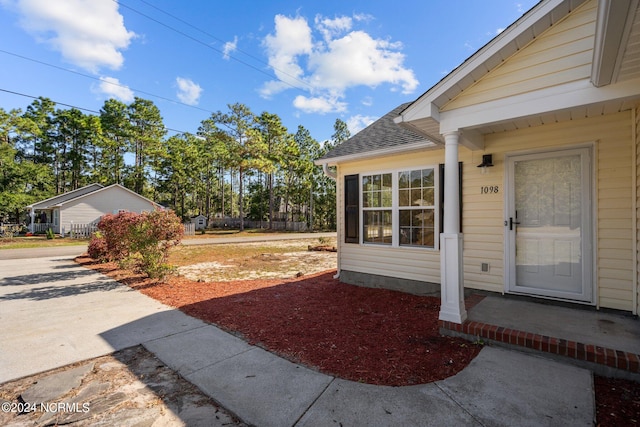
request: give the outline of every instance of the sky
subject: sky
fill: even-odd
[[[278,115],[291,134],[304,125],[319,142],[331,138],[337,117],[346,122],[352,135],[402,103],[415,100],[537,3],[533,0],[407,0],[403,2],[372,0],[233,0],[0,0],[0,109],[24,109],[38,96],[50,98],[62,109],[71,106],[96,114],[110,97],[130,104],[136,96],[151,100],[159,108],[169,135],[179,132],[196,133],[201,122],[217,111],[228,112],[230,104],[243,103],[257,115],[265,111]]]

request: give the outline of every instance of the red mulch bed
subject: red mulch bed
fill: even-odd
[[[159,282],[118,270],[114,264],[97,264],[89,258],[78,258],[79,263],[107,274],[151,297],[193,316],[215,324],[226,330],[239,334],[252,344],[257,344],[290,360],[314,367],[325,373],[346,379],[374,384],[395,386],[426,383],[447,378],[462,370],[479,352],[482,347],[461,339],[441,336],[438,329],[439,298],[418,296],[389,290],[364,288],[344,284],[333,278],[334,271],[292,279],[247,280],[215,283],[197,282],[175,277]]]
[[[336,377],[373,384],[399,386],[432,382],[454,375],[465,367],[480,351],[482,347],[460,339],[441,336],[438,330],[439,298],[423,297],[387,290],[365,288],[343,284],[332,278],[334,271],[288,280],[274,279],[208,283],[191,281],[183,278],[171,277],[164,282],[155,281],[117,268],[115,264],[100,264],[87,257],[80,257],[75,260],[84,266],[95,269],[153,298],[193,316],[209,322],[297,363],[301,363]],[[596,416],[598,426],[640,425],[640,384],[630,381],[595,376]]]
[[[636,382],[620,379],[607,378],[595,375],[594,379],[596,402],[596,417],[598,426],[640,426],[640,384]]]

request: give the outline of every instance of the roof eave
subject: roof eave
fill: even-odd
[[[439,146],[430,141],[425,140],[409,144],[400,145],[372,151],[328,158],[323,158],[313,161],[318,166],[326,165],[331,166],[335,166],[341,163],[369,159],[391,155],[408,153],[421,150],[438,148]]]
[[[499,63],[527,44],[537,36],[537,31],[541,31],[548,26],[540,24],[546,21],[556,22],[572,10],[576,5],[584,2],[586,0],[542,0],[514,23],[476,52],[459,66],[437,83],[401,112],[395,123],[399,124],[426,119],[431,119],[436,122],[440,122],[438,113],[443,105],[457,95],[452,92],[452,89],[458,94],[491,70],[486,65],[492,62]],[[433,140],[433,132],[419,131],[424,135],[429,134]],[[413,128],[414,132],[421,127]]]
[[[617,79],[617,75],[624,51],[624,47],[627,43],[633,22],[634,12],[638,7],[639,0],[632,0],[628,2],[607,0],[598,1],[596,32],[591,80],[594,86],[600,87],[614,83]],[[624,25],[619,24],[624,21]]]

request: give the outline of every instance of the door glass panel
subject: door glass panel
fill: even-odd
[[[582,294],[582,259],[583,217],[581,155],[576,154],[550,158],[541,158],[514,162],[515,199],[516,242],[516,288],[536,289],[565,294]]]

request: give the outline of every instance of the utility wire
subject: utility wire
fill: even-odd
[[[11,52],[1,49],[0,52],[12,56],[56,69],[74,74],[122,88],[128,89],[134,92],[166,101],[202,111],[211,114],[215,112],[200,107],[188,104],[169,98],[147,92],[133,88],[117,83],[111,82],[102,78],[90,75],[42,61],[31,58]]]
[[[120,0],[111,0],[119,5],[164,27],[184,37],[232,59],[244,65],[281,82],[293,88],[303,90],[300,87],[283,80],[276,76],[266,71],[221,50],[178,29],[171,26],[137,10],[132,7],[125,4]],[[225,43],[224,41],[217,37],[157,7],[152,5],[145,1],[141,0],[144,3],[166,15],[220,42]],[[249,57],[268,66],[307,87],[313,89],[312,85],[296,77],[274,67],[260,59],[244,51],[238,50]]]
[[[54,100],[50,100],[57,105],[61,105],[67,107],[96,114],[100,114],[102,112],[86,108],[78,107],[70,104],[62,103]],[[15,95],[33,99],[38,99],[42,98],[22,93],[0,88],[1,92],[9,93]],[[191,132],[187,132],[174,129],[164,126],[164,129],[168,131],[175,132],[181,134],[188,134],[186,133],[192,134]]]
[[[137,89],[121,84],[109,81],[102,78],[83,73],[22,55],[2,49],[0,49],[0,53],[12,56],[52,68],[74,74],[97,81],[133,91],[137,93],[166,101],[175,104],[181,105],[211,114],[215,114],[211,110],[188,104],[169,98]],[[301,88],[283,80],[232,55],[227,54],[209,44],[189,35],[188,34],[149,16],[125,4],[118,0],[111,0],[119,5],[191,40],[230,58],[271,78],[275,78],[281,82],[290,86],[295,89],[302,90]],[[220,42],[225,43],[221,39],[172,14],[157,7],[144,0],[138,0],[143,3],[172,18]],[[312,85],[270,65],[261,59],[239,49],[236,50],[253,59],[270,67],[308,87],[313,89]],[[64,103],[56,102],[56,104],[94,113],[100,113],[98,111],[77,107]],[[37,97],[3,89],[1,91],[34,99],[39,99]],[[182,131],[167,128],[165,129],[180,133],[187,133]]]

